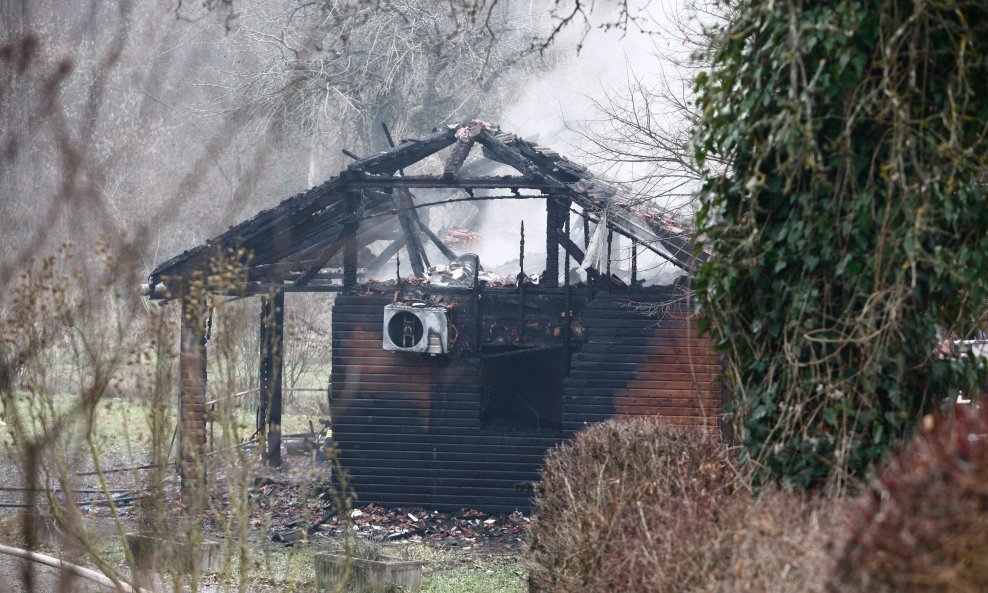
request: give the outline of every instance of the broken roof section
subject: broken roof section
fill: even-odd
[[[160,264],[150,273],[150,296],[162,296],[162,288],[175,295],[183,279],[208,274],[218,253],[234,254],[239,258],[251,292],[266,292],[274,288],[315,289],[339,276],[328,268],[344,248],[348,234],[355,231],[358,246],[390,237],[390,243],[370,261],[362,261],[360,266],[373,270],[404,248],[414,275],[424,276],[429,265],[422,242],[429,240],[451,262],[461,256],[448,247],[417,215],[421,207],[463,201],[541,197],[573,210],[596,225],[603,221],[607,228],[628,237],[688,272],[706,255],[696,255],[689,235],[671,215],[651,205],[636,204],[617,186],[593,175],[587,168],[546,148],[478,120],[449,127],[422,138],[405,140],[388,151],[352,162],[339,176],[264,211],[204,243]],[[462,167],[476,144],[481,145],[484,159],[511,167],[517,174],[497,176],[476,176],[465,173],[478,167]],[[448,148],[441,175],[404,175],[404,170]],[[411,189],[459,190],[459,197],[416,203]],[[584,253],[567,236],[560,236],[560,245],[580,263]]]

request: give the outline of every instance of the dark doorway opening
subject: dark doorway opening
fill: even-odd
[[[554,430],[561,428],[563,387],[569,360],[563,347],[548,348],[518,349],[485,353],[482,362],[481,424],[486,428],[529,429],[539,430],[548,429]]]

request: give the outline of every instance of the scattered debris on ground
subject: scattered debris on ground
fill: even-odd
[[[267,528],[271,541],[292,545],[313,539],[338,537],[348,528],[359,536],[380,542],[421,542],[445,548],[473,549],[493,547],[519,547],[531,525],[530,518],[518,511],[508,514],[492,514],[470,509],[455,513],[446,513],[420,508],[386,508],[372,504],[355,508],[341,515],[331,489],[325,485],[311,484],[299,485],[265,478],[259,480],[251,494],[257,502],[256,515],[251,521],[255,526]]]

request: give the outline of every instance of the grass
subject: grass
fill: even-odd
[[[429,570],[423,578],[422,593],[522,593],[527,590],[526,578],[520,562],[515,559],[494,558],[482,560],[476,560],[468,564],[446,569],[442,568]]]
[[[149,430],[148,417],[152,410],[145,402],[122,398],[106,398],[97,409],[94,425],[94,440],[100,452],[117,456],[138,457],[146,450]],[[74,411],[75,397],[68,394],[55,395],[42,405],[32,395],[21,393],[14,398],[14,410],[0,409],[0,418],[7,420],[11,414],[16,413],[27,422],[27,434],[38,434],[48,426],[53,418],[66,417]],[[325,401],[325,393],[301,392],[293,395],[289,405],[300,409],[305,413],[285,413],[282,419],[282,432],[288,434],[308,432],[311,424],[318,432],[321,428],[319,421],[326,416],[319,413],[319,403]],[[248,436],[254,431],[254,413],[249,403],[245,401],[245,406],[237,409],[235,416],[230,419],[237,432]],[[11,445],[10,423],[0,426],[0,444]],[[166,425],[175,426],[176,406],[168,406]],[[222,431],[217,423],[212,432],[218,436]],[[76,430],[82,430],[82,423],[76,423]]]
[[[495,556],[487,557],[473,557],[444,552],[423,544],[409,544],[401,546],[387,546],[384,552],[390,556],[424,561],[422,593],[523,593],[527,588],[525,575],[521,564],[516,558]],[[315,576],[313,555],[324,548],[311,545],[302,545],[290,548],[264,543],[252,545],[249,551],[251,565],[246,579],[249,590],[304,591],[313,593]],[[99,551],[102,557],[113,565],[121,569],[125,566],[123,544],[118,538],[108,537],[100,542]],[[204,577],[203,582],[231,585],[236,582],[239,562],[233,558],[224,564],[222,572]],[[237,550],[223,550],[227,556],[234,556]]]
[[[385,553],[390,556],[424,561],[422,593],[520,593],[526,590],[526,579],[520,562],[514,558],[472,556],[444,551],[422,544],[386,545]],[[108,398],[97,408],[93,434],[105,465],[140,461],[149,446],[147,439],[149,406],[142,402],[119,398]],[[313,554],[324,547],[312,544],[287,548],[263,541],[253,541],[248,552],[250,565],[246,578],[250,591],[314,591],[314,571]],[[30,421],[32,433],[44,429],[42,419],[72,413],[75,397],[67,394],[52,397],[44,406],[26,394],[20,394],[13,403],[17,410],[3,410],[5,416],[13,412]],[[96,526],[95,520],[87,529],[104,534],[94,539],[100,557],[121,569],[125,566],[124,542],[105,528]],[[220,574],[208,576],[205,581],[227,586],[238,577],[237,549],[226,549],[223,554],[229,558]],[[286,414],[283,423],[284,433],[306,432],[310,418],[318,429],[317,419],[323,417],[309,414]],[[315,392],[299,392],[290,403],[306,411],[317,411],[326,395]],[[253,415],[247,408],[235,421],[252,428]],[[0,440],[10,445],[11,435],[8,426],[0,426]],[[15,533],[19,524],[11,519],[5,529]],[[170,406],[168,424],[175,425],[175,408]]]
[[[118,398],[106,398],[96,410],[93,426],[93,440],[99,451],[116,455],[127,454],[139,454],[145,447],[149,426],[147,420],[151,411],[148,405],[141,402]],[[5,422],[0,433],[0,444],[13,445],[11,417],[16,414],[22,421],[27,435],[34,436],[50,429],[58,419],[71,419],[72,441],[80,442],[84,427],[74,396],[62,394],[41,398],[25,393],[17,393],[10,405],[2,410],[2,416]],[[171,408],[166,423],[174,426],[175,410]]]

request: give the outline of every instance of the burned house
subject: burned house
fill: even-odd
[[[357,159],[337,177],[257,214],[216,238],[159,265],[149,276],[148,296],[183,301],[180,454],[185,472],[200,472],[205,439],[204,411],[206,339],[192,284],[261,298],[260,430],[267,435],[269,463],[280,463],[280,371],[281,319],[286,291],[332,293],[332,430],[352,487],[362,502],[452,508],[469,506],[501,511],[527,507],[530,494],[518,485],[535,480],[544,451],[589,423],[624,415],[656,415],[668,423],[717,430],[721,403],[718,360],[708,341],[697,335],[686,277],[650,286],[640,278],[639,259],[648,253],[686,271],[695,266],[693,245],[672,217],[632,203],[618,189],[558,153],[476,120],[399,143],[384,153]],[[426,217],[427,210],[459,203],[493,204],[510,219],[516,202],[539,200],[545,235],[526,234],[521,220],[509,229],[516,259],[498,276],[475,254],[461,252],[486,240],[473,220],[456,220],[441,229]],[[219,289],[210,280],[217,254],[232,254],[240,285]],[[618,273],[617,245],[626,256]],[[441,170],[428,173],[429,162]]]

